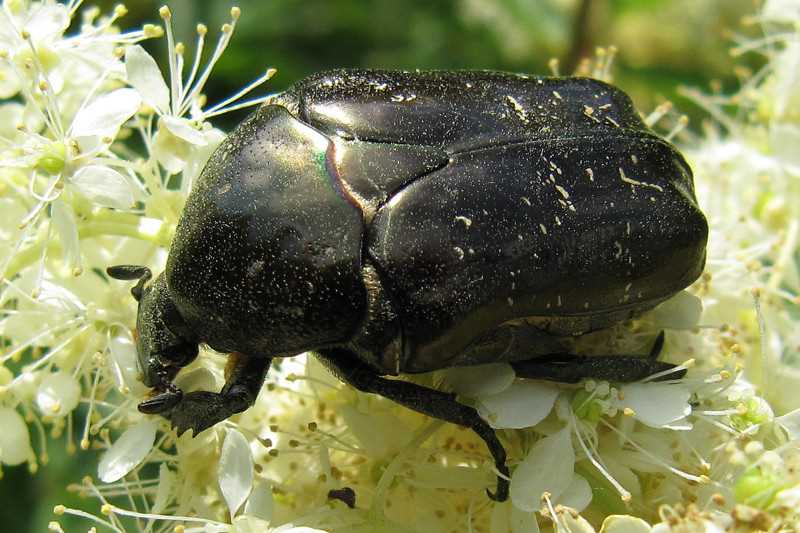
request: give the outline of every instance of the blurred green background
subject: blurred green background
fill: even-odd
[[[558,57],[562,73],[571,73],[580,58],[593,56],[596,46],[616,45],[620,51],[614,63],[615,82],[631,95],[640,110],[647,112],[668,98],[698,126],[703,112],[675,91],[680,84],[710,90],[710,82],[725,91],[737,87],[729,50],[739,36],[753,33],[754,28],[742,27],[742,18],[757,11],[758,0],[299,0],[244,0],[239,2],[180,0],[166,2],[172,9],[177,39],[187,44],[187,62],[193,55],[197,21],[209,25],[209,43],[214,43],[232,5],[238,5],[243,13],[233,40],[207,87],[210,104],[225,98],[262,73],[266,67],[276,67],[279,73],[265,87],[270,92],[283,90],[297,80],[319,70],[342,67],[425,69],[489,69],[549,75],[548,60]],[[126,5],[130,12],[122,21],[134,27],[144,22],[161,23],[156,11],[165,1],[139,0]],[[158,60],[166,64],[164,39],[146,44]],[[223,117],[222,127],[239,122],[243,114]],[[739,65],[757,66],[760,58],[750,56],[739,61]],[[118,2],[105,0],[96,3],[108,10]]]
[[[276,67],[279,73],[266,86],[269,92],[279,91],[312,72],[337,67],[496,69],[547,75],[549,59],[559,58],[562,73],[570,72],[580,57],[592,56],[596,46],[616,45],[620,51],[614,65],[615,83],[628,92],[644,113],[667,98],[698,127],[704,117],[702,110],[675,92],[679,85],[733,91],[738,85],[729,50],[742,35],[754,34],[757,28],[741,26],[743,17],[756,11],[758,2],[745,0],[244,0],[236,4],[227,1],[169,0],[178,39],[187,44],[187,58],[193,58],[196,22],[206,22],[212,47],[232,5],[239,5],[243,13],[230,47],[218,65],[207,89],[210,104],[221,100],[264,72],[266,67]],[[65,453],[63,437],[49,446],[50,463],[32,477],[25,467],[5,468],[0,486],[0,530],[11,532],[46,532],[54,504],[62,504],[99,512],[97,500],[80,501],[76,494],[66,492],[66,486],[96,472],[97,457],[94,452]],[[134,28],[146,22],[161,23],[156,10],[165,2],[138,0],[126,4],[130,13],[122,19],[122,28]],[[87,530],[92,524],[63,516],[58,519],[67,532]],[[164,39],[146,44],[161,64],[166,65]],[[107,13],[117,2],[86,0],[85,6],[98,5]],[[245,112],[224,117],[221,127],[228,130]],[[754,69],[760,65],[758,57],[746,57],[736,63]]]

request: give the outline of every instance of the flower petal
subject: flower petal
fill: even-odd
[[[70,24],[70,18],[67,6],[60,4],[44,4],[37,7],[33,12],[30,18],[25,25],[25,29],[30,35],[32,40],[37,41],[59,36],[61,36]]]
[[[108,167],[97,165],[88,165],[78,170],[71,179],[70,183],[87,198],[98,205],[122,209],[129,209],[134,203],[133,192],[127,179],[120,173]]]
[[[541,506],[541,497],[544,492],[549,492],[553,500],[557,499],[570,484],[573,480],[575,455],[571,440],[571,428],[567,426],[556,433],[538,441],[517,468],[512,475],[510,486],[510,495],[514,506],[525,511],[537,511]]]
[[[337,414],[342,417],[351,435],[355,437],[360,445],[371,456],[383,457],[391,453],[395,453],[408,443],[412,439],[413,431],[402,420],[386,411],[373,410],[367,413],[361,412],[352,405],[342,405],[338,407]]]
[[[141,396],[148,390],[138,378],[140,372],[138,362],[138,355],[133,341],[127,336],[115,336],[110,339],[109,346],[116,385],[121,390],[127,387],[133,395]]]
[[[539,533],[540,529],[535,514],[521,510],[512,505],[509,514],[510,533]]]
[[[511,366],[504,363],[457,367],[445,370],[444,379],[456,393],[469,397],[487,396],[500,393],[512,384],[516,376]]]
[[[129,473],[144,460],[149,453],[155,441],[158,420],[145,420],[126,430],[102,456],[99,463],[98,470],[99,478],[106,483],[111,483],[119,480]]]
[[[650,533],[651,529],[650,525],[642,519],[627,515],[612,515],[605,518],[602,525],[600,533]]]
[[[17,102],[9,102],[0,105],[0,136],[9,139],[14,139],[19,133],[18,126],[24,124],[23,120],[25,109],[23,105]],[[0,90],[0,98],[7,98]],[[2,72],[0,74],[0,81],[3,77]]]
[[[786,414],[774,419],[777,424],[786,432],[788,439],[792,442],[800,440],[800,407]]]
[[[30,443],[30,437],[26,423],[20,414],[14,409],[7,407],[0,407],[0,440],[0,461],[5,464],[12,466],[20,464],[33,457],[33,452]]]
[[[548,415],[551,410],[560,391],[558,387],[547,383],[536,381],[517,381],[500,393],[479,398],[477,409],[481,417],[489,423],[493,428],[522,428],[534,426]]]
[[[159,468],[159,477],[158,486],[151,512],[156,513],[161,513],[167,506],[172,498],[171,493],[175,487],[176,479],[176,475],[170,471],[166,464],[162,463]]]
[[[219,460],[218,471],[218,477],[220,489],[230,511],[230,516],[234,517],[251,492],[254,474],[254,463],[249,443],[241,433],[233,429],[229,429],[226,434]]]
[[[161,72],[155,60],[139,45],[133,45],[126,48],[125,63],[128,82],[140,93],[145,102],[162,114],[166,114],[169,110],[170,94]]]
[[[203,391],[214,390],[218,388],[213,374],[206,367],[199,367],[181,374],[176,378],[175,383],[184,393],[201,390]]]
[[[689,403],[690,391],[682,384],[660,383],[630,383],[622,386],[620,390],[623,398],[621,402],[622,407],[632,409],[634,418],[651,427],[659,428],[667,426],[691,414],[691,407]]]
[[[46,416],[60,417],[65,416],[76,408],[80,399],[81,389],[79,384],[73,376],[66,372],[55,372],[45,376],[39,386],[36,397],[37,406],[40,412]]]
[[[136,113],[141,104],[141,98],[136,90],[128,88],[121,88],[100,96],[78,112],[71,125],[71,135],[75,137],[96,136],[114,136],[119,128],[132,116]]]
[[[78,229],[74,212],[71,206],[60,199],[51,202],[51,212],[52,222],[58,234],[63,251],[64,261],[71,269],[80,266],[80,246]]]
[[[558,516],[558,521],[562,527],[557,528],[558,531],[565,531],[571,533],[595,533],[595,531],[591,524],[583,517],[575,514],[571,509],[563,508],[564,507],[555,509]]]
[[[253,489],[246,503],[244,511],[245,515],[253,516],[268,521],[272,519],[274,504],[272,489],[270,485],[265,483],[259,483]]]
[[[43,304],[51,308],[53,312],[63,312],[68,313],[73,312],[81,312],[85,311],[86,307],[78,296],[65,287],[55,283],[47,279],[41,281],[39,297],[36,299]]]
[[[286,524],[275,529],[271,533],[328,533],[326,531],[309,527],[303,526],[295,526],[292,524]]]
[[[671,298],[662,303],[651,312],[651,318],[655,323],[659,329],[663,328],[674,329],[692,329],[698,325],[703,309],[701,300],[696,296],[684,290],[679,292]]]
[[[192,125],[189,120],[170,116],[163,116],[160,122],[164,126],[175,136],[191,144],[198,146],[205,146],[208,142],[204,134]]]
[[[157,129],[154,142],[151,147],[151,154],[169,173],[174,174],[183,170],[192,154],[192,146],[171,133],[167,127]]]
[[[579,512],[583,511],[589,504],[592,499],[592,490],[587,480],[578,474],[574,474],[571,482],[558,499],[557,503],[574,509]]]

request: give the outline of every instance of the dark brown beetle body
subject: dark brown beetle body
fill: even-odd
[[[345,380],[426,413],[474,428],[494,447],[471,413],[454,414],[441,398],[426,406],[380,381],[382,375],[499,361],[521,361],[563,351],[563,338],[611,325],[658,304],[697,279],[704,265],[707,224],[694,199],[691,171],[678,151],[646,128],[623,93],[599,81],[577,78],[538,78],[489,72],[332,71],[307,78],[262,107],[234,131],[212,157],[187,201],[163,276],[154,284],[163,295],[144,288],[138,328],[152,332],[139,346],[148,384],[166,392],[143,407],[149,412],[164,412],[181,428],[199,430],[252,403],[271,358],[315,350]],[[230,409],[195,406],[168,386],[180,366],[191,360],[199,342],[220,351],[244,354],[238,381],[230,379],[220,398],[243,384],[249,395]],[[613,366],[601,376],[636,379]]]

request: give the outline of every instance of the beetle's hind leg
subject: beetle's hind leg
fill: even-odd
[[[565,383],[576,383],[587,378],[618,382],[631,382],[641,380],[656,374],[665,373],[654,380],[679,379],[685,375],[686,369],[676,369],[676,365],[656,360],[664,343],[664,335],[662,331],[657,338],[648,356],[623,356],[619,355],[599,356],[583,356],[559,353],[546,355],[527,360],[510,363],[518,377],[555,381]],[[675,368],[675,372],[667,372]]]
[[[446,393],[401,380],[391,380],[380,376],[372,369],[357,359],[355,355],[344,349],[320,350],[319,355],[324,364],[340,379],[363,392],[378,394],[408,408],[429,416],[469,428],[484,440],[495,462],[495,466],[498,472],[496,492],[492,493],[487,490],[489,497],[497,501],[504,501],[508,498],[509,484],[508,478],[509,472],[506,463],[506,452],[493,430],[478,414],[476,410],[456,401],[454,394]]]
[[[220,392],[197,391],[184,394],[179,403],[170,411],[164,414],[172,423],[179,435],[191,428],[194,435],[237,413],[244,411],[254,403],[262,386],[271,362],[271,358],[252,356],[233,352],[229,357],[229,363],[226,369],[226,382]]]

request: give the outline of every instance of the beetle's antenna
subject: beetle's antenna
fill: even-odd
[[[130,280],[139,279],[138,283],[131,289],[131,293],[136,300],[140,302],[145,283],[152,278],[152,272],[148,267],[140,265],[117,265],[106,268],[106,271],[109,276],[115,279],[122,280]]]

